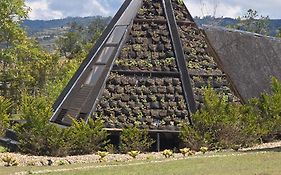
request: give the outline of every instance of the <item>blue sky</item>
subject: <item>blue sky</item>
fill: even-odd
[[[29,15],[30,19],[55,19],[62,18],[70,16],[93,16],[95,15],[110,16],[114,15],[124,0],[26,0],[26,3],[32,10]],[[281,0],[185,0],[185,3],[188,8],[193,16],[214,15],[218,17],[235,17],[243,15],[247,10],[251,8],[257,10],[261,15],[265,16],[269,15],[273,19],[281,19]]]

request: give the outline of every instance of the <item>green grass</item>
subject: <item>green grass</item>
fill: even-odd
[[[211,155],[209,154],[202,156],[196,156],[181,160],[170,160],[172,159],[158,160],[164,162],[150,161],[135,161],[123,163],[107,164],[99,164],[73,165],[54,167],[32,167],[19,168],[21,167],[0,168],[0,174],[6,174],[25,171],[37,172],[35,171],[45,170],[45,174],[58,175],[93,175],[91,174],[100,175],[110,175],[114,174],[127,175],[177,175],[185,174],[200,175],[266,175],[279,175],[281,171],[281,153],[279,152],[255,153],[251,152],[249,153],[220,153]]]

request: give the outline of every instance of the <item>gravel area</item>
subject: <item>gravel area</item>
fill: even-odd
[[[99,156],[94,154],[90,155],[77,156],[57,157],[36,156],[24,155],[17,153],[0,153],[0,166],[4,166],[6,162],[3,162],[2,158],[7,156],[11,157],[17,161],[19,167],[20,166],[55,166],[71,164],[95,163],[100,162],[99,158],[101,158]],[[255,147],[241,149],[240,151],[246,151],[259,150],[277,148],[281,148],[281,141],[275,141],[277,142],[266,143],[254,146]],[[130,161],[134,160],[132,157],[126,154],[109,154],[109,155],[105,157],[105,161],[110,163],[111,162],[119,162]],[[160,151],[160,153],[156,152],[152,152],[152,153],[143,154],[139,154],[136,159],[137,160],[156,160],[163,159],[164,157]],[[174,159],[183,158],[183,155],[179,153],[175,153],[177,154],[173,154]],[[201,153],[195,153],[198,154],[203,154]]]
[[[2,161],[2,158],[8,156],[14,158],[17,162],[19,167],[20,166],[54,166],[72,164],[94,163],[100,162],[99,158],[101,158],[99,156],[94,154],[92,155],[75,156],[59,157],[34,156],[24,155],[16,153],[0,153],[0,166],[4,166],[5,164],[6,163]],[[131,156],[130,156],[126,154],[108,154],[110,155],[106,156],[104,161],[109,162],[121,162],[134,160]],[[161,153],[157,153],[153,152],[154,153],[142,154],[138,155],[136,159],[135,160],[139,160],[162,159],[165,157]],[[179,158],[183,157],[182,154],[173,154],[174,159],[175,158]]]
[[[252,147],[248,148],[241,149],[241,151],[246,151],[257,150],[268,149],[277,148],[281,148],[281,141],[274,141],[276,142],[265,143],[256,145]]]

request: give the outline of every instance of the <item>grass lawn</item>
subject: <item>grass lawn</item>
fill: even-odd
[[[195,156],[180,160],[167,159],[163,160],[135,161],[123,163],[103,164],[70,165],[55,167],[7,167],[9,168],[1,167],[0,170],[0,174],[9,174],[17,172],[25,172],[56,175],[72,175],[76,174],[83,175],[110,175],[114,174],[121,175],[176,175],[184,174],[199,175],[281,175],[281,152],[250,152],[248,153],[227,153],[207,154],[203,156]]]

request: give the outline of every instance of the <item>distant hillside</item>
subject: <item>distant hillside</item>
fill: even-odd
[[[94,17],[70,17],[63,19],[45,20],[47,21],[41,20],[25,20],[22,25],[26,30],[28,33],[28,35],[38,41],[41,46],[47,50],[51,52],[55,49],[55,43],[59,37],[70,31],[70,24],[75,22],[78,26],[83,26],[81,27],[86,28],[94,22],[97,22],[97,25],[104,22],[109,23],[111,19],[111,17],[92,16]]]
[[[109,23],[111,17],[92,16],[93,17],[70,17],[62,19],[48,20],[49,21],[39,20],[25,20],[23,24],[23,25],[27,30],[30,35],[32,35],[37,32],[41,32],[46,29],[57,28],[62,28],[66,26],[70,23],[72,22],[76,22],[78,24],[83,26],[87,26],[90,22],[99,18],[106,19],[107,19]],[[198,25],[208,25],[208,24],[212,25],[223,26],[223,27],[237,23],[237,20],[230,18],[214,18],[216,19],[209,17],[203,18],[203,19],[195,17],[194,19]],[[270,35],[275,35],[277,30],[281,27],[281,19],[272,19],[274,20],[270,20]]]
[[[108,24],[112,18],[110,17],[92,16],[94,17],[70,17],[63,19],[47,20],[49,21],[39,20],[24,20],[23,26],[27,31],[29,35],[35,39],[45,48],[50,51],[54,50],[54,43],[56,42],[57,38],[63,35],[70,30],[69,24],[75,22],[79,25],[87,28],[91,23],[100,19],[105,20]],[[226,27],[226,26],[235,24],[239,21],[231,18],[220,18],[204,17],[203,19],[195,17],[194,19],[199,26],[206,25],[212,25]],[[275,36],[278,29],[281,28],[281,19],[270,20],[270,35]]]
[[[214,25],[224,27],[235,24],[239,23],[238,22],[236,19],[228,18],[218,18],[206,17],[202,19],[200,18],[195,17],[194,19],[196,23],[200,26],[201,25]],[[279,28],[281,28],[281,19],[271,19],[269,22],[269,31],[270,29],[269,35],[274,36],[275,36]]]
[[[25,20],[23,23],[23,25],[26,29],[29,34],[32,35],[37,32],[42,32],[43,30],[57,28],[61,28],[65,27],[69,24],[73,22],[75,22],[80,25],[85,26],[89,25],[92,21],[99,19],[107,19],[109,22],[111,18],[112,17],[91,16],[93,17],[69,17],[62,19],[46,20]]]

